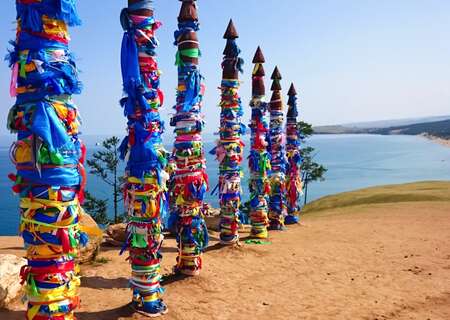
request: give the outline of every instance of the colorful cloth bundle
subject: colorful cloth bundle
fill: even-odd
[[[281,74],[276,66],[271,78],[273,81],[271,89],[273,92],[270,103],[270,120],[269,143],[269,148],[271,155],[271,166],[272,170],[270,176],[271,189],[270,194],[269,212],[270,228],[272,230],[280,230],[284,229],[284,218],[286,215],[286,190],[285,186],[286,174],[286,168],[287,164],[284,146],[284,138],[283,129],[284,115],[283,111],[284,107],[281,95],[281,84],[280,86]]]
[[[85,183],[85,171],[83,165],[85,157],[85,148],[78,136],[79,118],[78,111],[70,95],[80,93],[81,89],[76,66],[68,47],[69,39],[68,26],[80,25],[80,21],[76,12],[74,1],[54,0],[17,0],[17,35],[8,58],[12,71],[10,94],[17,98],[16,103],[10,110],[8,118],[8,128],[17,135],[17,140],[10,149],[10,156],[17,169],[17,174],[8,176],[15,184],[12,190],[20,196],[20,232],[23,238],[27,252],[27,265],[22,268],[21,273],[22,284],[26,282],[26,296],[28,303],[26,318],[30,320],[65,319],[74,319],[74,310],[79,306],[78,289],[79,284],[78,269],[74,259],[78,256],[78,247],[87,243],[87,235],[80,229],[79,222],[82,216],[80,203],[83,199],[83,190]]]
[[[161,298],[163,291],[160,285],[161,275],[160,265],[162,257],[160,250],[164,238],[162,232],[162,221],[168,212],[167,187],[168,174],[165,170],[168,156],[161,139],[164,128],[164,124],[160,117],[159,109],[163,103],[163,94],[160,88],[160,71],[155,57],[158,44],[155,34],[160,25],[153,16],[152,1],[129,1],[129,6],[121,11],[121,24],[125,31],[122,43],[121,62],[125,97],[120,101],[128,121],[128,135],[123,141],[120,148],[121,158],[127,161],[124,189],[124,199],[128,214],[127,239],[123,249],[128,248],[131,271],[130,284],[133,292],[132,307],[138,311],[153,316],[161,315],[167,312],[167,308]]]
[[[301,199],[303,187],[302,182],[302,176],[301,172],[302,158],[300,150],[301,146],[301,139],[299,135],[297,120],[298,115],[297,102],[297,93],[293,84],[291,84],[288,94],[289,98],[288,103],[289,106],[287,115],[286,138],[286,148],[288,164],[287,165],[287,172],[289,172],[286,178],[287,200],[287,210],[288,214],[285,219],[285,224],[295,224],[299,222],[299,217],[301,209]]]
[[[178,84],[176,104],[174,108],[176,113],[171,120],[171,126],[175,127],[174,131],[176,135],[173,154],[175,165],[173,177],[173,189],[170,193],[176,198],[172,203],[173,210],[169,222],[170,228],[176,232],[179,249],[175,271],[187,275],[198,275],[202,267],[202,254],[208,243],[208,233],[203,214],[203,200],[208,187],[208,180],[201,133],[204,126],[204,121],[201,111],[203,96],[205,91],[198,65],[200,54],[197,32],[199,28],[197,9],[195,0],[181,0],[182,4],[178,20],[178,29],[175,33],[175,43],[178,47],[176,62],[178,69]]]
[[[251,122],[250,126],[251,130],[251,149],[249,157],[250,181],[249,179],[250,201],[250,218],[252,227],[251,231],[251,235],[257,238],[264,239],[268,237],[267,228],[269,224],[268,215],[268,202],[270,191],[270,183],[268,178],[271,170],[270,155],[267,151],[268,144],[267,139],[269,127],[266,117],[267,108],[267,104],[264,100],[265,96],[265,90],[264,79],[265,73],[263,65],[265,61],[262,51],[259,46],[252,61],[255,65],[252,76],[252,99],[250,103],[252,110]]]
[[[240,50],[235,42],[238,37],[237,32],[231,19],[223,38],[227,40],[222,64],[223,74],[221,88],[221,100],[220,105],[221,109],[220,130],[220,139],[217,144],[217,147],[210,152],[215,155],[220,164],[219,191],[219,196],[221,209],[220,232],[220,239],[222,244],[236,244],[239,240],[239,209],[241,202],[241,177],[243,174],[241,167],[244,145],[240,135],[245,134],[245,127],[240,120],[243,115],[243,109],[239,95],[239,72],[242,72],[243,59],[239,58]]]

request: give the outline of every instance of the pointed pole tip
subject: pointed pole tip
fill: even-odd
[[[281,80],[282,78],[281,74],[278,68],[278,66],[275,66],[275,68],[272,74],[271,79],[274,80]]]
[[[288,96],[296,96],[297,94],[296,87],[295,89],[294,83],[291,83],[288,93]]]
[[[225,39],[235,39],[239,37],[238,33],[232,19],[230,19],[230,20],[227,27],[226,31],[223,37]]]
[[[260,46],[258,46],[256,51],[252,62],[255,64],[258,63],[263,64],[261,63],[265,63],[265,58],[261,49]]]

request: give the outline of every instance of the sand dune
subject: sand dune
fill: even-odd
[[[238,248],[222,248],[213,242],[205,257],[205,269],[200,277],[184,279],[170,277],[170,271],[176,255],[174,239],[168,239],[165,244],[164,255],[164,272],[169,275],[165,281],[166,293],[165,299],[171,311],[162,319],[272,319],[446,319],[450,319],[450,201],[423,201],[421,202],[383,203],[348,206],[337,209],[326,209],[306,214],[304,220],[305,226],[295,226],[284,232],[272,233],[270,245],[243,245]],[[83,284],[81,295],[83,305],[77,314],[80,320],[142,319],[126,306],[130,297],[127,282],[129,267],[117,250],[106,250],[100,256],[110,260],[104,264],[82,266]],[[1,252],[12,252],[18,254],[19,238],[3,238],[0,242]],[[0,311],[0,319],[23,319],[22,305],[16,304],[13,311]]]

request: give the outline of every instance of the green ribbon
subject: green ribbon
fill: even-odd
[[[255,240],[247,240],[243,243],[248,244],[264,245],[268,245],[273,244],[269,241]]]
[[[25,78],[26,78],[26,67],[28,56],[20,55],[18,63],[19,63],[20,67],[19,69],[19,73],[20,77]]]
[[[267,167],[266,168],[267,162],[265,158],[261,157],[259,162],[260,172],[260,173],[262,177],[263,175],[266,171]]]
[[[74,230],[73,228],[69,228],[68,231],[70,244],[72,248],[76,248],[78,245],[77,240],[75,238],[74,234]]]
[[[147,242],[146,237],[145,235],[137,234],[133,234],[132,238],[132,242],[131,243],[132,247],[137,248],[147,248]]]
[[[38,163],[43,164],[49,164],[49,163],[57,165],[63,165],[64,163],[64,159],[62,155],[58,152],[56,151],[50,152],[46,146],[41,146],[41,147],[38,152]]]
[[[176,66],[180,66],[184,65],[184,64],[181,58],[182,56],[192,58],[197,58],[201,56],[201,53],[199,48],[190,48],[192,49],[188,49],[178,50],[176,56],[176,60],[175,64]]]
[[[158,156],[158,160],[159,162],[162,166],[163,167],[167,166],[167,164],[168,162],[166,157],[164,157],[166,156],[160,153]]]
[[[50,157],[51,161],[53,164],[62,165],[64,164],[64,159],[62,155],[58,152],[50,152]]]
[[[40,294],[33,277],[31,274],[29,274],[28,279],[28,283],[30,291],[30,294],[33,296],[39,296],[39,294]]]

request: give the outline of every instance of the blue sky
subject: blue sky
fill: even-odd
[[[219,94],[221,54],[225,44],[222,36],[230,18],[234,20],[240,35],[239,43],[246,61],[241,92],[248,120],[252,62],[251,61],[257,45],[261,45],[267,60],[266,69],[269,74],[277,63],[284,78],[282,84],[285,90],[293,80],[300,94],[302,118],[316,125],[450,114],[450,42],[448,38],[450,30],[450,0],[240,0],[198,0],[202,29],[199,34],[203,56],[200,64],[208,86],[203,109],[207,120],[207,132],[215,131],[219,123]],[[88,134],[108,134],[124,135],[126,122],[118,105],[122,93],[119,60],[122,32],[118,19],[121,8],[126,4],[126,0],[78,0],[78,9],[84,25],[73,29],[71,47],[76,56],[85,88],[82,95],[75,97],[83,118],[83,133]],[[164,23],[158,34],[161,44],[159,51],[159,63],[163,72],[162,85],[166,95],[166,102],[162,112],[164,119],[168,122],[175,96],[176,74],[174,59],[176,49],[173,45],[173,33],[180,4],[179,0],[156,0],[156,17]],[[6,54],[8,41],[14,37],[14,0],[0,1],[0,51]],[[14,102],[8,95],[10,72],[6,63],[0,63],[0,118],[6,119],[8,110]],[[0,136],[8,133],[3,120],[0,127]]]

